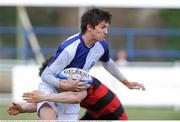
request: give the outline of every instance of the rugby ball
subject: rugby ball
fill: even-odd
[[[91,76],[92,75],[90,75],[85,71],[81,70],[83,69],[75,68],[69,68],[65,69],[61,72],[56,75],[56,77],[62,80],[67,80],[69,75],[72,74],[72,79],[75,80],[82,76],[82,80],[81,78],[80,82],[86,82],[90,85],[91,84],[93,80]]]

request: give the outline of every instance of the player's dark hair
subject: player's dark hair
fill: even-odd
[[[92,26],[93,29],[95,29],[95,26],[102,22],[103,21],[104,21],[110,24],[111,23],[111,19],[112,15],[108,12],[100,9],[94,8],[93,8],[89,10],[82,15],[81,20],[81,32],[83,35],[86,31],[88,23],[91,27]]]
[[[43,71],[44,71],[44,70],[48,65],[50,62],[54,57],[55,56],[52,56],[48,58],[44,61],[39,69],[39,76],[41,76]]]

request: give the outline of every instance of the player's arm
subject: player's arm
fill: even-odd
[[[58,88],[60,88],[64,90],[75,91],[80,91],[86,89],[86,84],[88,83],[84,82],[85,83],[80,82],[81,78],[80,76],[79,79],[75,80],[74,81],[70,75],[67,80],[60,80],[59,78],[55,78],[57,77],[53,76],[52,72],[51,74],[50,71],[47,71],[47,67],[43,73],[42,72],[43,76],[41,77],[45,78],[43,80],[45,81],[46,80],[49,82],[46,82]],[[60,87],[55,86],[57,85]]]
[[[104,53],[100,60],[101,62],[102,60],[102,64],[104,68],[116,78],[120,81],[126,86],[130,89],[140,89],[145,90],[145,89],[144,85],[137,82],[131,82],[127,80],[119,70],[117,67],[118,67],[114,62],[111,58],[110,60],[109,52],[109,48],[108,41],[102,41],[102,43],[101,43],[104,49]]]
[[[40,91],[36,91],[25,93],[23,95],[23,99],[28,102],[33,103],[38,103],[43,101],[56,102],[67,103],[72,104],[79,103],[87,96],[87,92],[84,90],[85,91],[75,92],[68,91],[66,92],[58,93],[46,94]]]
[[[12,104],[8,109],[7,111],[9,115],[17,115],[21,113],[31,113],[36,112],[37,106],[37,104],[35,103],[28,103],[24,104],[12,103]]]
[[[104,68],[115,77],[120,81],[126,86],[130,89],[140,89],[145,90],[145,88],[143,84],[136,82],[131,82],[127,80],[119,70],[117,65],[116,65],[112,59],[108,59],[110,60],[108,62],[104,62],[102,63]]]
[[[57,74],[63,70],[70,62],[72,60],[70,55],[69,54],[66,50],[63,50],[54,60],[49,63],[49,64],[42,73],[41,76],[42,81],[43,81],[57,88],[60,88],[66,90],[75,90],[77,89],[82,90],[87,86],[85,85],[84,85],[77,80],[67,79],[68,81],[67,83],[66,80],[60,80],[60,79],[56,77],[56,73]]]
[[[58,88],[62,87],[60,85],[60,81],[57,77],[56,79],[56,74],[57,74],[63,70],[68,64],[68,53],[67,51],[63,51],[59,54],[57,54],[56,58],[53,59],[48,65],[42,73],[41,76],[42,81],[43,81],[57,88]]]

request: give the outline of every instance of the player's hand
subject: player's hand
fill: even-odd
[[[60,85],[59,85],[61,89],[71,91],[81,91],[87,89],[87,82],[80,82],[80,81],[82,78],[82,76],[77,79],[78,80],[74,80],[72,79],[72,75],[71,73],[66,81],[60,81]]]
[[[126,80],[122,82],[125,84],[123,85],[125,85],[130,89],[136,89],[141,90],[139,89],[146,90],[143,84],[136,82],[131,82]]]
[[[29,103],[37,103],[45,101],[46,97],[46,94],[44,92],[38,91],[31,91],[33,92],[28,92],[23,94],[23,100],[24,100]]]
[[[13,102],[11,106],[8,108],[7,113],[10,115],[18,115],[19,113],[23,113],[23,109],[22,109],[21,105]]]

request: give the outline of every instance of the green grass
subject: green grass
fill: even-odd
[[[7,105],[0,105],[0,120],[38,120],[39,119],[36,113],[25,113],[13,116],[14,115],[8,115],[7,112],[6,112],[9,106]],[[86,109],[81,109],[80,113],[80,117],[84,114],[85,110]]]
[[[175,110],[172,108],[150,108],[134,107],[126,107],[125,109],[128,116],[129,120],[180,120],[180,110]],[[14,116],[12,116],[8,115],[6,111],[8,107],[7,105],[0,105],[0,120],[37,120],[38,118],[36,114],[37,113],[26,113]],[[83,109],[81,109],[80,115],[82,116],[85,110]]]
[[[9,106],[7,105],[0,105],[0,120],[37,120],[38,118],[35,113],[28,113],[20,114],[15,116],[11,116],[7,114],[6,110],[7,110]]]
[[[129,120],[180,120],[180,110],[176,110],[172,108],[142,108],[142,107],[140,108],[136,107],[138,108],[132,107],[134,108],[125,108],[126,112],[128,116]]]

